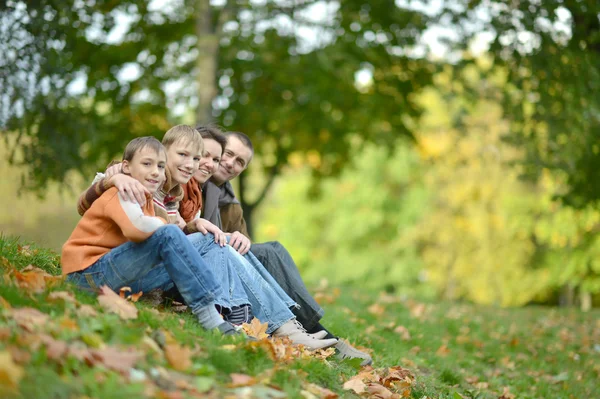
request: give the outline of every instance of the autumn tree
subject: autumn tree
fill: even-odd
[[[269,2],[262,3],[227,1],[213,5],[207,0],[158,3],[137,0],[82,2],[47,1],[25,2],[13,0],[3,3],[0,13],[2,25],[1,51],[7,56],[0,69],[0,83],[7,93],[2,98],[0,125],[4,132],[16,132],[23,157],[12,159],[29,167],[28,186],[42,189],[48,180],[62,180],[68,170],[92,171],[102,166],[134,136],[150,134],[159,136],[174,122],[203,123],[214,119],[229,129],[246,131],[255,142],[258,154],[265,154],[266,182],[251,203],[242,184],[242,199],[249,218],[292,151],[317,152],[321,161],[313,166],[315,176],[336,174],[349,159],[349,136],[359,135],[370,141],[390,143],[399,135],[410,135],[412,121],[420,113],[410,95],[429,84],[434,67],[427,59],[409,54],[429,21],[424,13],[394,5],[392,1],[326,3],[317,1]],[[369,83],[360,85],[356,78],[359,72],[367,76]]]

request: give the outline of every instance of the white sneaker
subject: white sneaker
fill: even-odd
[[[320,331],[310,334],[308,335],[310,335],[317,339],[322,339],[326,337],[328,333],[324,330],[320,330]]]
[[[307,333],[304,327],[296,320],[294,319],[287,322],[273,332],[272,336],[281,337],[286,337],[290,339],[293,344],[301,344],[312,350],[327,348],[333,346],[338,342],[337,339],[318,339]]]

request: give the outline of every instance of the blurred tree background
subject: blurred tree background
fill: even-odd
[[[336,282],[351,282],[392,291],[506,306],[522,305],[533,302],[571,304],[589,308],[600,293],[600,243],[596,241],[600,227],[600,183],[595,175],[600,165],[600,5],[596,0],[455,1],[189,0],[80,0],[0,1],[0,123],[4,164],[2,233],[21,234],[58,249],[76,221],[74,197],[94,173],[119,154],[132,137],[151,134],[159,137],[174,123],[216,122],[228,129],[249,133],[257,148],[257,159],[248,175],[239,181],[239,194],[258,240],[279,239],[291,250],[309,281],[325,277]],[[46,197],[36,203],[33,194]]]

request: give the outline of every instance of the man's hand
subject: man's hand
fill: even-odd
[[[203,234],[212,233],[215,237],[215,242],[222,247],[226,245],[226,236],[224,232],[219,229],[216,225],[205,219],[200,218],[196,220],[196,229]]]
[[[105,172],[105,176],[106,178],[110,178],[115,175],[123,173],[122,172],[122,163],[118,163],[109,167]]]
[[[232,233],[229,243],[234,249],[236,249],[239,254],[244,255],[249,251],[251,246],[251,242],[249,238],[248,238],[238,231]]]
[[[137,180],[127,175],[120,173],[110,176],[110,181],[119,191],[124,198],[124,199],[134,203],[137,203],[141,206],[145,205],[146,201],[146,194],[150,192]]]

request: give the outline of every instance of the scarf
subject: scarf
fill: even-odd
[[[194,219],[194,218],[202,208],[202,192],[197,181],[193,178],[184,186],[182,186],[183,190],[183,198],[181,202],[179,207],[179,211],[181,216],[187,223]]]

